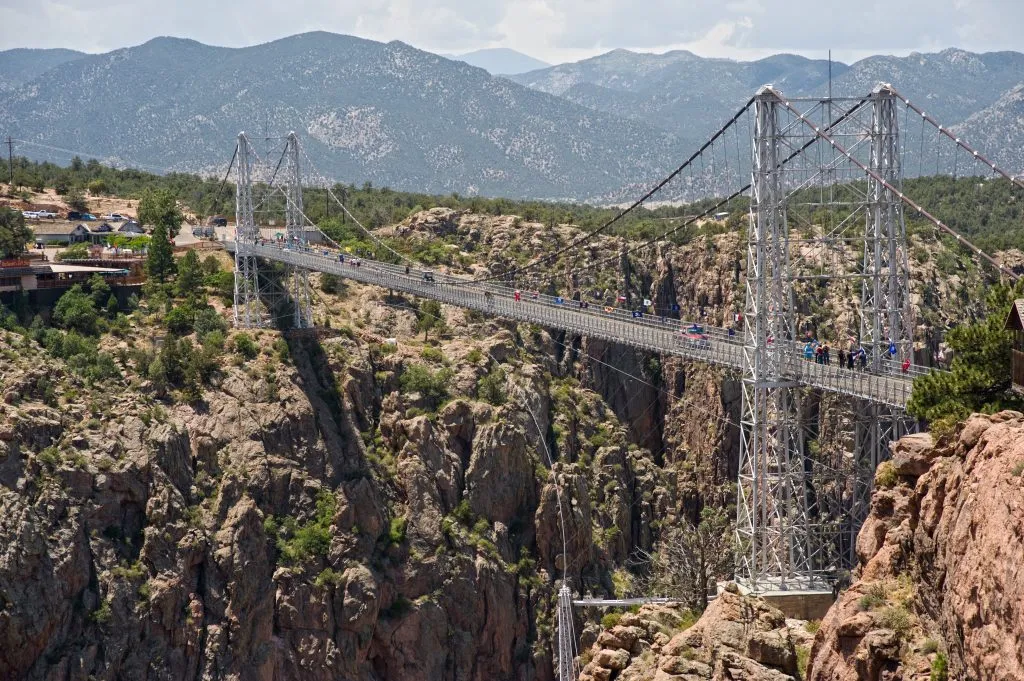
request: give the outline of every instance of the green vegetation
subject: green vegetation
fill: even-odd
[[[875,486],[881,489],[890,489],[896,486],[899,480],[895,467],[891,461],[886,461],[878,465],[875,476]]]
[[[416,326],[417,330],[424,332],[424,341],[426,341],[431,330],[437,329],[438,335],[442,334],[445,328],[445,324],[441,314],[441,306],[438,301],[426,299],[421,302]]]
[[[79,242],[61,250],[57,253],[56,258],[60,261],[85,259],[89,257],[89,245],[83,242]]]
[[[176,271],[176,264],[173,255],[173,247],[168,237],[168,232],[166,226],[158,223],[154,228],[151,240],[148,249],[146,264],[146,270],[149,276],[162,283]]]
[[[1002,329],[1014,297],[1022,294],[1020,288],[1014,289],[1004,285],[990,287],[986,301],[987,317],[981,322],[959,326],[949,331],[945,339],[955,353],[950,372],[929,374],[915,379],[912,395],[907,408],[910,414],[927,420],[937,436],[950,431],[955,423],[965,418],[972,412],[992,413],[1005,409],[1022,409],[1024,401],[1011,391],[1011,361],[1012,334]]]
[[[619,624],[623,613],[613,612],[609,612],[602,616],[601,623],[602,627],[609,629]]]
[[[407,518],[403,516],[398,516],[391,519],[388,532],[388,541],[393,544],[400,544],[404,542],[406,537],[407,523]]]
[[[504,404],[507,399],[506,382],[506,375],[504,370],[501,366],[496,366],[478,381],[477,392],[480,399],[489,403],[495,406],[500,406]]]
[[[322,490],[316,498],[316,509],[313,519],[300,526],[294,518],[286,517],[280,524],[277,533],[277,547],[284,562],[288,564],[296,564],[313,557],[325,558],[331,542],[330,528],[337,505],[334,494],[327,490]]]
[[[235,351],[244,358],[250,360],[255,358],[259,352],[259,348],[251,336],[248,333],[242,332],[234,336],[233,340]]]
[[[865,594],[859,599],[858,604],[861,610],[871,610],[880,606],[887,602],[887,596],[884,583],[880,582],[873,582],[868,588]]]
[[[168,188],[159,189],[147,190],[143,192],[138,209],[138,220],[141,225],[154,227],[154,240],[155,238],[155,229],[162,226],[165,231],[165,236],[172,238],[177,235],[184,220],[184,216],[177,206],[177,194]]]
[[[32,230],[25,225],[24,218],[20,212],[15,210],[10,210],[5,207],[0,207],[0,259],[11,258],[24,252],[26,243],[32,240],[33,236]]]
[[[400,388],[403,393],[418,393],[434,410],[449,397],[449,384],[453,374],[452,370],[448,368],[442,368],[435,372],[422,365],[414,364],[405,367],[399,379]]]
[[[879,623],[884,627],[893,630],[899,638],[905,640],[912,626],[912,619],[910,614],[906,608],[900,605],[886,607],[879,615]]]
[[[947,656],[940,651],[932,662],[930,670],[930,681],[948,681],[948,661]]]
[[[102,600],[96,610],[92,611],[89,615],[89,620],[97,624],[102,625],[108,623],[112,617],[112,609],[108,600]]]

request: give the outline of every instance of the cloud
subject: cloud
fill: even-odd
[[[975,50],[1024,49],[1024,3],[1017,0],[862,0],[852,3],[847,0],[392,0],[362,0],[357,3],[332,0],[235,0],[215,2],[208,0],[4,0],[0,10],[0,47],[65,47],[96,52],[137,44],[161,34],[185,37],[216,45],[244,46],[314,29],[346,33],[383,41],[400,40],[439,52],[458,52],[484,47],[509,46],[553,62],[574,59],[619,47],[647,50],[684,47],[704,55],[749,58],[786,50],[820,57],[829,47],[846,60],[872,52],[903,53],[954,46]]]

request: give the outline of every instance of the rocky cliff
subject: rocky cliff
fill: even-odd
[[[870,516],[858,537],[859,578],[831,609],[815,638],[807,678],[812,681],[900,679],[1024,679],[1024,497],[1021,493],[1024,471],[1024,414],[1004,412],[992,416],[974,415],[954,435],[934,444],[928,435],[908,436],[895,445],[893,460],[880,468]]]

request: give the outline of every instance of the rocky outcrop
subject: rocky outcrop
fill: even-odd
[[[974,415],[954,435],[934,445],[928,435],[909,436],[896,443],[883,487],[874,493],[871,514],[858,537],[857,549],[861,564],[859,579],[833,606],[815,638],[807,678],[816,681],[930,678],[931,670],[948,669],[948,678],[1007,679],[1024,678],[1024,575],[1019,568],[1024,562],[1024,414],[1004,412],[992,416]]]
[[[615,625],[600,632],[590,649],[584,655],[586,662],[579,681],[606,681],[613,679],[636,681],[740,681],[794,681],[797,677],[797,658],[793,640],[783,614],[760,599],[744,596],[727,589],[714,600],[696,623],[686,627],[692,620],[689,612],[675,607],[655,605],[643,606],[637,614],[623,614]]]

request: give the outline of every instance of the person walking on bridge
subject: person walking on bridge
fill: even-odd
[[[823,363],[826,365],[830,365],[830,347],[827,342],[822,345],[822,353]]]
[[[838,364],[840,368],[846,368],[846,354],[844,350],[840,347],[838,351],[838,360],[839,360]]]

